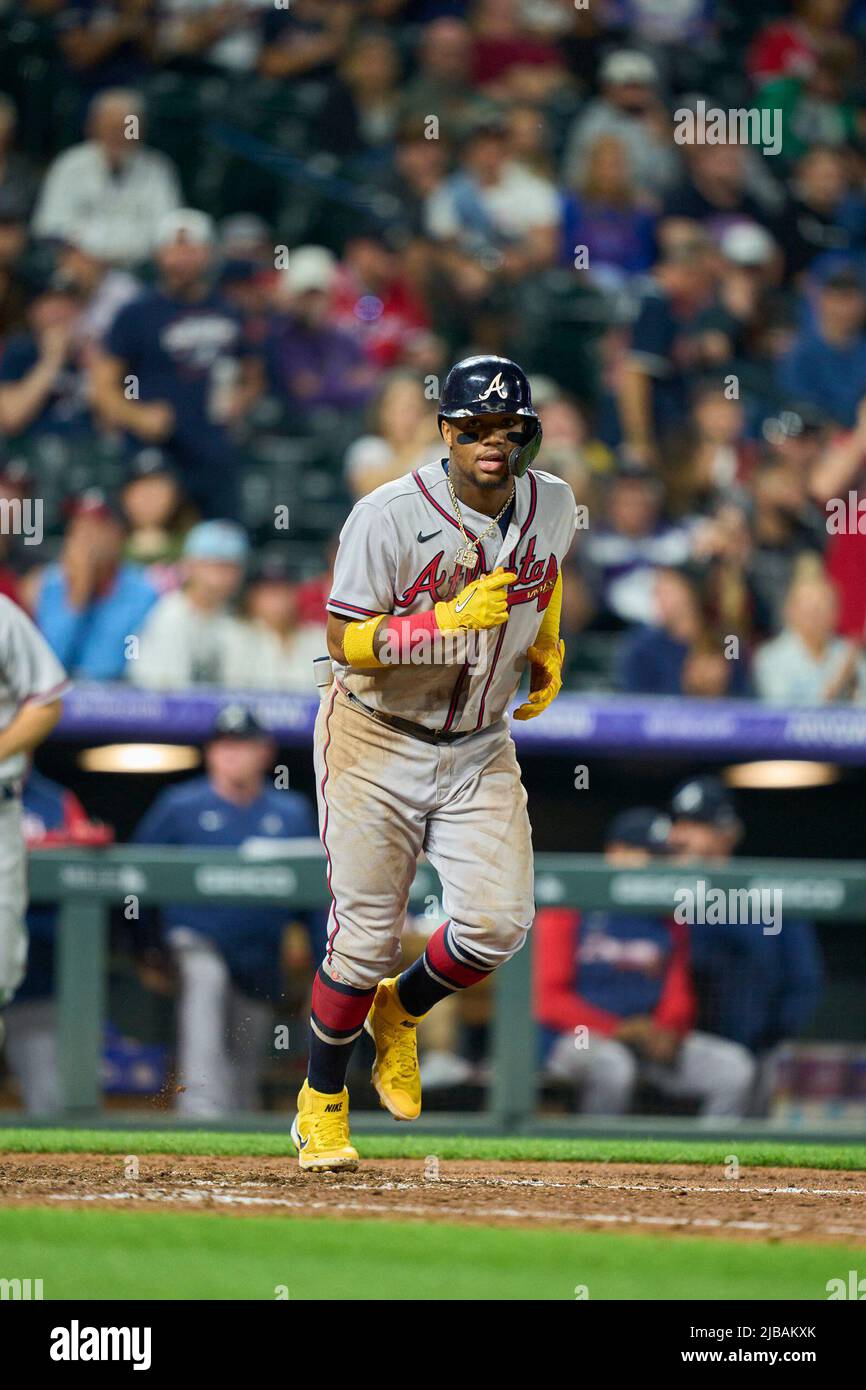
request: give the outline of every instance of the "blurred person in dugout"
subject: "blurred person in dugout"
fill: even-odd
[[[57,903],[32,902],[26,915],[29,944],[26,976],[3,1015],[6,1027],[5,1061],[16,1083],[24,1110],[28,1115],[47,1115],[56,1111],[59,1097],[56,1036],[57,1008],[55,997],[55,949],[59,908]],[[111,827],[91,821],[74,793],[30,767],[22,792],[23,828],[28,851],[106,845],[113,840]]]
[[[208,904],[166,906],[162,915],[164,933],[178,973],[178,1114],[204,1119],[256,1107],[263,1063],[274,1046],[273,1009],[284,997],[283,965],[287,928],[296,919],[309,933],[309,974],[325,950],[325,919],[322,913],[293,913],[284,908]],[[228,705],[221,711],[205,750],[205,775],[165,789],[157,798],[132,837],[137,844],[241,849],[252,857],[274,855],[287,840],[317,835],[315,811],[304,795],[275,787],[275,743],[251,713],[241,705]]]
[[[534,980],[535,1014],[544,1031],[546,1075],[576,1085],[583,1114],[614,1115],[629,1111],[638,1083],[647,1083],[666,1097],[696,1101],[704,1118],[738,1118],[744,1113],[754,1079],[754,1061],[745,1046],[694,1029],[696,1002],[689,958],[688,929],[672,920],[641,912],[577,911],[564,908],[539,911],[534,930]],[[655,855],[666,854],[671,819],[653,808],[638,808],[616,816],[608,831],[604,854],[609,865],[624,869],[647,866]]]
[[[779,932],[765,933],[761,923],[745,922],[704,923],[690,928],[693,967],[699,983],[702,1013],[708,1028],[747,1049],[756,1061],[756,1074],[746,1113],[765,1116],[772,1100],[780,1045],[804,1032],[818,1004],[823,986],[823,963],[813,922],[784,915]],[[693,777],[677,787],[670,805],[671,825],[668,848],[677,864],[721,865],[730,861],[745,833],[733,798],[716,776]]]

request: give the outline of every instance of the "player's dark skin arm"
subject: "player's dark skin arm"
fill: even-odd
[[[57,699],[41,704],[29,704],[22,707],[7,727],[0,732],[0,762],[17,754],[30,751],[42,743],[58,722],[62,709],[62,701]]]

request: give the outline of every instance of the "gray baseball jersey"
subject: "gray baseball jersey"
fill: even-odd
[[[516,482],[515,505],[505,537],[498,526],[482,542],[478,563],[462,583],[501,566],[518,574],[509,591],[509,618],[502,626],[464,637],[469,659],[436,664],[391,666],[376,672],[359,672],[339,665],[334,669],[346,688],[371,707],[437,730],[465,733],[480,730],[501,720],[519,685],[526,663],[526,651],[534,640],[577,526],[576,504],[569,484],[543,471],[531,470]],[[457,553],[464,544],[450,498],[444,461],[439,460],[380,487],[356,504],[341,533],[328,611],[351,621],[382,613],[407,614],[423,612],[451,594]],[[460,504],[467,534],[476,541],[492,519]]]
[[[9,724],[22,706],[28,703],[46,703],[60,697],[69,686],[66,672],[43,636],[21,608],[5,596],[0,596],[0,730]],[[7,782],[23,775],[26,768],[26,755],[22,753],[0,762],[0,782]]]

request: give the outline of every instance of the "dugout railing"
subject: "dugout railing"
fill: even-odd
[[[103,850],[54,850],[34,852],[30,862],[31,900],[60,904],[57,950],[58,1055],[62,1118],[79,1122],[103,1120],[100,1073],[109,965],[109,911],[117,906],[134,918],[139,909],[173,903],[279,904],[291,910],[324,907],[329,902],[322,850],[316,839],[294,841],[291,854],[265,861],[236,852],[116,846]],[[866,922],[866,866],[860,862],[740,860],[728,867],[623,869],[610,866],[600,856],[541,853],[536,856],[536,898],[538,906],[575,906],[584,910],[606,908],[673,913],[683,889],[694,891],[776,889],[781,893],[782,931],[785,913],[820,921]],[[497,973],[490,1059],[491,1080],[483,1113],[422,1116],[421,1125],[440,1132],[451,1128],[502,1133],[526,1132],[536,1126],[537,1038],[531,1005],[531,952],[527,948]],[[421,863],[410,895],[410,909],[429,912],[441,892],[437,875],[427,863]],[[389,1117],[360,1112],[354,1117],[357,1129],[375,1128]],[[554,1126],[562,1130],[593,1128],[576,1116],[558,1118]],[[255,1116],[256,1128],[285,1122],[285,1115]],[[665,1123],[652,1121],[654,1131]]]

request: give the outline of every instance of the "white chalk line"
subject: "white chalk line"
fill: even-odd
[[[452,1205],[433,1207],[402,1202],[392,1205],[354,1200],[344,1202],[311,1198],[266,1197],[206,1188],[200,1183],[194,1188],[186,1188],[75,1194],[49,1194],[49,1200],[57,1202],[126,1202],[175,1203],[200,1205],[207,1201],[223,1206],[280,1208],[306,1212],[315,1211],[421,1217],[429,1220],[444,1217],[463,1219],[501,1219],[537,1222],[573,1223],[746,1231],[757,1233],[785,1232],[793,1235],[805,1229],[800,1223],[741,1220],[723,1220],[719,1218],[629,1214],[625,1213],[571,1213],[536,1211],[505,1207],[470,1208]],[[866,1237],[866,1227],[834,1225],[825,1229],[829,1234]]]

